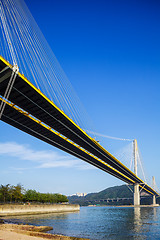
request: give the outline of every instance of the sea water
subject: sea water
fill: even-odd
[[[19,223],[23,223],[36,225],[51,226],[53,227],[53,230],[49,232],[55,234],[60,234],[69,236],[80,237],[88,238],[92,240],[123,240],[127,239],[132,240],[140,240],[147,239],[145,240],[155,239],[160,240],[160,207],[143,207],[139,208],[125,207],[81,207],[79,212],[58,214],[49,214],[15,217],[10,220]]]

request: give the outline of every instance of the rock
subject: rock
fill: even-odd
[[[4,220],[2,219],[0,219],[0,224],[4,224]]]
[[[52,228],[54,227],[44,226],[36,226],[32,228],[32,231],[41,232],[46,232],[54,229]]]

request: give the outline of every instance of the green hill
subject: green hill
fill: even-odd
[[[88,194],[84,197],[79,197],[75,195],[71,196],[68,197],[69,203],[71,203],[80,204],[81,206],[96,205],[129,205],[133,204],[133,185],[129,187],[132,189],[132,191],[129,189],[127,185],[122,185],[120,186],[111,187],[97,193],[92,193]],[[143,196],[140,201],[142,205],[151,204],[152,204],[152,196],[147,196],[142,190]],[[157,198],[157,203],[160,204],[160,198]]]
[[[95,193],[87,194],[85,197],[86,200],[98,200],[110,198],[131,198],[133,194],[129,189],[127,186],[128,185],[123,185],[119,186],[111,187],[97,193]]]
[[[119,186],[111,187],[97,193],[92,193],[88,194],[84,197],[79,197],[75,195],[71,196],[68,197],[69,202],[72,203],[80,204],[82,206],[99,204],[102,205],[117,205],[117,202],[115,201],[111,201],[110,199],[107,203],[107,199],[127,198],[132,198],[133,196],[133,194],[126,185],[123,185]],[[118,204],[132,204],[132,199],[128,200],[122,200],[118,202]],[[132,187],[131,187],[132,189],[134,188]]]

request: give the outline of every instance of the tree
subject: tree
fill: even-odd
[[[24,202],[28,201],[32,202],[51,203],[68,202],[68,200],[66,196],[65,195],[49,193],[44,193],[36,192],[36,190],[31,190],[31,189],[26,191],[21,184],[17,184],[17,186],[10,186],[10,184],[6,184],[8,185],[1,185],[0,190],[0,201],[4,202],[5,203],[8,201],[10,201],[10,203],[14,201],[17,202]]]
[[[39,197],[39,194],[35,191],[37,190],[33,190],[29,189],[31,190],[27,190],[25,193],[24,197],[26,201],[37,201]]]
[[[1,185],[0,190],[0,194],[1,192],[2,201],[5,203],[8,199],[9,201],[9,190],[10,186],[9,188],[10,184],[6,184],[8,185]]]
[[[23,199],[23,192],[22,194],[23,188],[21,184],[17,184],[17,186],[14,186],[13,189],[13,197],[15,201],[16,202],[24,200]]]
[[[10,204],[13,200],[14,194],[14,186],[10,186],[9,190],[9,194]]]

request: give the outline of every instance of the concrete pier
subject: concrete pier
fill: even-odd
[[[38,214],[55,213],[72,212],[81,210],[80,209],[80,206],[77,204],[51,204],[27,205],[13,205],[8,204],[4,205],[0,205],[0,217],[2,216],[6,216],[23,215],[31,215]]]
[[[158,206],[160,205],[156,203],[156,197],[157,196],[153,195],[153,204],[152,205],[156,207],[157,206]]]
[[[136,206],[140,205],[140,195],[139,188],[139,184],[134,184],[134,206]]]
[[[156,205],[156,198],[154,194],[153,197],[153,205]]]
[[[152,180],[152,186],[155,191],[156,186],[155,177],[153,175]],[[156,204],[156,197],[157,196],[153,195],[153,204],[151,205],[155,206],[159,206],[159,204]]]

